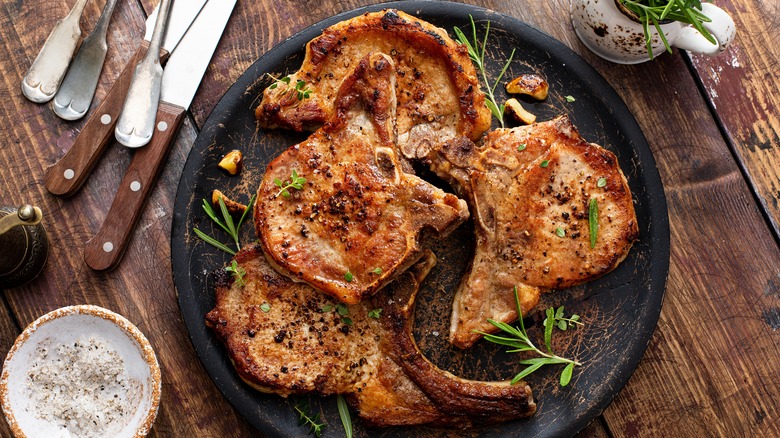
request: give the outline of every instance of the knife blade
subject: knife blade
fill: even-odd
[[[157,7],[146,21],[146,29],[144,39],[134,55],[111,87],[103,101],[88,120],[73,144],[66,154],[46,171],[45,186],[50,193],[61,196],[70,196],[76,193],[82,185],[104,151],[114,131],[115,124],[126,96],[135,67],[147,51],[158,14]],[[176,47],[204,6],[207,0],[188,0],[174,3],[171,8],[167,32],[162,42],[161,61],[167,60],[168,56]]]
[[[117,266],[128,244],[134,228],[140,218],[144,206],[158,176],[187,109],[192,101],[232,12],[237,0],[209,0],[169,60],[163,75],[160,102],[157,109],[154,134],[148,146],[136,151],[100,230],[85,246],[84,255],[87,265],[96,270],[108,270]]]

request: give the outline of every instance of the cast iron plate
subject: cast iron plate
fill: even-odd
[[[446,29],[460,26],[468,33],[469,14],[474,16],[481,34],[487,19],[491,22],[489,69],[495,75],[513,47],[519,49],[507,77],[537,71],[549,80],[551,95],[542,103],[525,102],[544,121],[566,111],[586,139],[605,146],[617,155],[633,193],[641,236],[626,260],[613,272],[580,288],[547,294],[541,307],[565,305],[568,314],[576,311],[587,324],[577,331],[558,332],[555,336],[555,351],[582,361],[569,386],[561,389],[557,384],[560,368],[543,369],[528,378],[538,402],[538,413],[532,418],[475,430],[474,434],[489,436],[573,436],[599,415],[626,383],[642,357],[659,317],[669,263],[669,226],[663,189],[652,154],[640,129],[624,103],[605,80],[580,57],[555,39],[513,18],[469,5],[441,2],[402,2],[391,5]],[[280,76],[297,70],[302,60],[304,44],[321,33],[322,28],[362,13],[382,9],[381,4],[330,17],[281,43],[255,62],[232,86],[214,110],[197,139],[188,158],[178,187],[172,233],[172,264],[181,312],[200,360],[224,396],[252,424],[268,436],[305,436],[308,428],[298,425],[298,418],[292,406],[301,399],[262,394],[245,385],[234,371],[224,348],[204,324],[204,315],[213,307],[212,272],[230,259],[227,255],[197,239],[191,231],[195,226],[226,241],[227,236],[215,230],[199,206],[215,187],[244,201],[255,191],[267,163],[287,147],[304,139],[305,134],[257,129],[253,114],[262,89],[269,84],[265,72]],[[517,358],[484,341],[465,352],[449,347],[447,339],[451,299],[473,253],[473,225],[470,221],[433,248],[439,260],[418,297],[415,333],[420,347],[437,366],[461,376],[485,380],[510,378],[521,369]],[[312,412],[321,412],[329,425],[324,436],[344,436],[334,398],[310,398]],[[465,433],[428,428],[392,428],[370,431],[371,436],[461,436]],[[220,157],[233,148],[245,153],[245,168],[240,177],[229,178],[216,167]],[[525,318],[533,335],[539,335],[539,314]],[[255,240],[250,220],[244,228],[243,243]],[[369,433],[355,420],[356,437]],[[576,97],[574,102],[566,102],[567,94]]]

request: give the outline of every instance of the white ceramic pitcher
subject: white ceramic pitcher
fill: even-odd
[[[618,4],[618,0],[571,0],[570,8],[571,18],[576,33],[585,46],[598,55],[610,61],[623,64],[632,64],[644,62],[650,59],[647,49],[643,27],[640,22],[626,13]],[[692,26],[675,21],[665,23],[660,26],[671,46],[697,53],[715,55],[726,49],[735,37],[735,25],[731,17],[723,10],[709,3],[702,3],[702,13],[710,18],[711,22],[703,23],[703,27],[713,35],[718,43],[714,44],[709,41]],[[652,52],[656,57],[666,50],[663,42],[656,28],[651,25],[650,30]]]

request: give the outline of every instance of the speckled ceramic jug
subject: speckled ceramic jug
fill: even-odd
[[[8,207],[0,207],[0,289],[6,289],[19,286],[33,279],[42,271],[48,256],[48,239],[41,223],[42,213],[39,208],[25,205],[18,208]]]
[[[643,27],[636,17],[616,0],[571,0],[570,7],[571,19],[576,33],[585,46],[601,57],[610,61],[623,64],[632,64],[644,62],[650,59],[645,42]],[[713,55],[720,53],[728,47],[735,35],[735,25],[728,13],[710,3],[702,3],[702,13],[713,21],[702,24],[715,38],[719,44],[714,44],[708,41],[692,26],[675,21],[666,22],[660,26],[670,45],[692,52]],[[655,27],[651,25],[650,30],[652,52],[656,56],[661,54],[666,50],[663,41]]]

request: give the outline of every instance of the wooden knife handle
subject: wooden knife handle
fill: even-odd
[[[105,98],[85,124],[72,146],[62,158],[46,170],[45,179],[45,186],[50,193],[61,196],[70,196],[76,193],[86,180],[89,174],[105,150],[113,134],[115,126],[127,93],[136,65],[145,55],[150,44],[144,40],[133,57],[127,64],[109,91]],[[160,57],[167,58],[168,52],[163,52]]]
[[[88,266],[97,271],[114,269],[120,261],[153,187],[162,167],[169,150],[183,119],[186,109],[160,101],[155,122],[155,131],[150,143],[136,151],[100,230],[85,246],[84,257]]]

